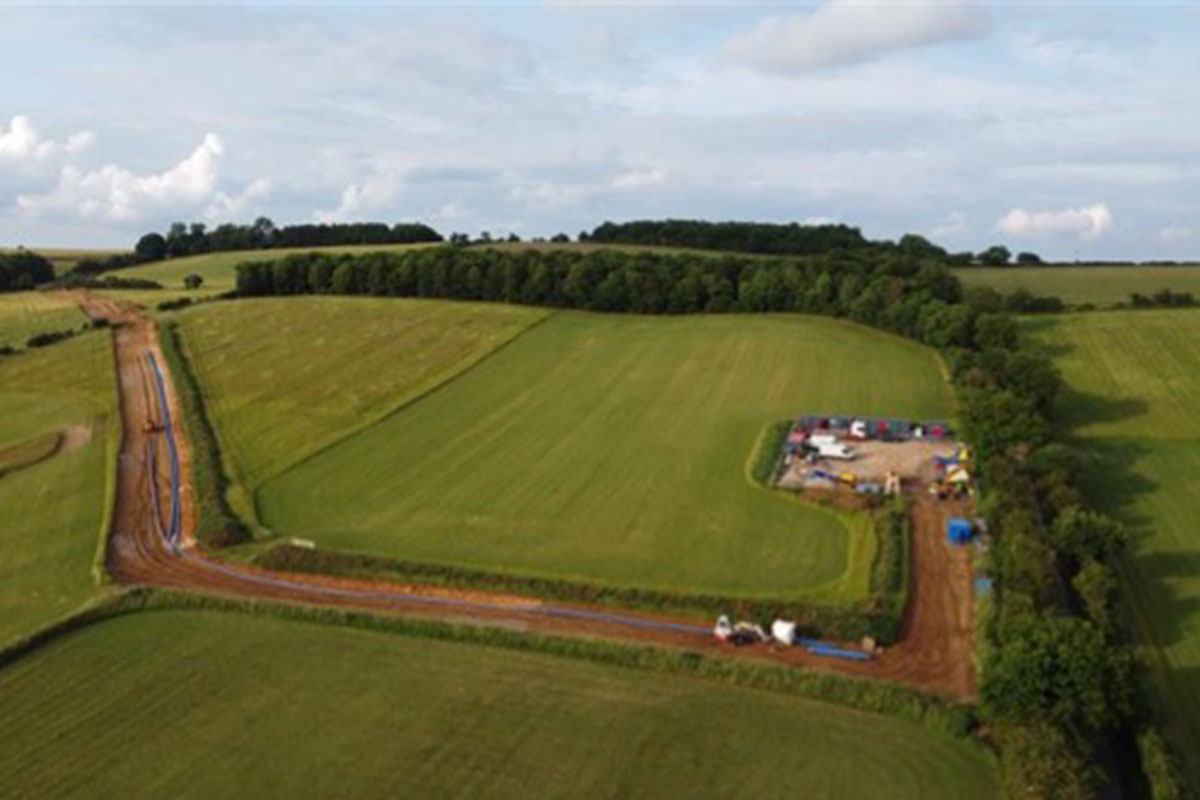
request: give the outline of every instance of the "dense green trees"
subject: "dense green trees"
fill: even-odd
[[[1011,259],[1011,251],[1007,248],[1001,245],[994,245],[979,253],[977,257],[978,262],[984,266],[1005,266],[1009,264]]]
[[[47,259],[33,252],[25,250],[18,250],[13,252],[0,252],[0,292],[28,290],[54,279],[54,265]]]
[[[223,224],[209,231],[203,223],[194,223],[189,226],[179,222],[172,224],[165,237],[155,234],[146,234],[139,243],[157,235],[163,239],[166,257],[174,257],[211,252],[271,248],[285,248],[372,244],[399,244],[443,241],[441,235],[429,226],[419,223],[398,223],[394,225],[379,223],[304,224],[278,227],[268,218],[260,217],[251,225]]]
[[[134,252],[145,261],[154,261],[164,259],[167,253],[167,241],[160,233],[152,232],[142,236],[135,245]]]
[[[669,246],[782,255],[807,255],[870,248],[873,244],[867,241],[858,229],[839,224],[805,225],[797,223],[779,224],[744,222],[712,222],[693,220],[668,219],[664,220],[640,220],[621,223],[606,222],[594,229],[589,236],[581,234],[580,240],[602,243]],[[944,252],[918,237],[923,244],[912,242],[919,256],[927,256],[926,248],[932,248],[944,256]]]
[[[945,347],[973,345],[975,309],[958,303],[961,288],[941,265],[912,256],[867,254],[764,260],[733,256],[714,258],[688,254],[628,253],[618,251],[500,250],[485,248],[440,247],[412,251],[351,256],[316,253],[289,256],[273,262],[251,262],[238,266],[238,294],[247,295],[321,293],[435,297],[495,301],[612,312],[659,313],[804,311],[844,316]]]

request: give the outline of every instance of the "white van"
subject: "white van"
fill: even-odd
[[[847,445],[836,442],[830,443],[816,443],[817,454],[824,458],[843,460],[852,460],[856,454],[853,448]]]

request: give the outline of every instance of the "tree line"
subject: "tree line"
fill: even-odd
[[[288,225],[279,227],[270,218],[260,217],[250,225],[222,224],[210,230],[204,223],[173,223],[165,233],[149,232],[139,238],[132,252],[107,257],[81,260],[74,268],[80,274],[94,274],[165,259],[206,253],[261,249],[385,244],[432,243],[443,241],[442,235],[429,226],[419,222],[388,224],[380,222]]]
[[[374,252],[355,256],[318,253],[295,254],[273,261],[243,263],[237,267],[238,295],[351,294],[447,298],[504,302],[610,312],[659,313],[804,311],[840,315],[943,345],[958,341],[965,335],[959,283],[938,263],[902,258],[860,259],[823,256],[765,261],[741,256],[706,257],[701,255],[648,252],[477,249],[445,247],[399,252]]]
[[[736,221],[716,222],[680,219],[638,220],[620,223],[605,222],[589,233],[583,231],[578,239],[582,242],[651,246],[664,246],[772,255],[810,255],[835,252],[868,251],[881,253],[898,252],[909,257],[937,259],[951,266],[1002,266],[1010,264],[1013,258],[1012,252],[1002,245],[995,245],[975,254],[970,252],[950,253],[940,246],[917,234],[905,234],[896,242],[867,240],[857,228],[838,223],[822,224],[742,222]],[[1016,263],[1030,265],[1043,263],[1040,257],[1031,252],[1021,252],[1016,257]]]
[[[889,249],[780,259],[607,251],[505,251],[448,247],[406,252],[342,256],[314,253],[238,266],[239,295],[346,294],[455,298],[631,313],[809,312],[843,317],[905,335],[940,349],[946,359],[956,391],[965,438],[975,447],[977,468],[986,489],[982,508],[993,538],[990,568],[997,579],[994,598],[980,625],[982,661],[981,714],[1000,752],[1011,794],[1020,797],[1095,797],[1104,790],[1103,754],[1135,737],[1141,745],[1144,766],[1157,786],[1172,781],[1165,741],[1147,721],[1117,594],[1116,571],[1129,543],[1122,525],[1089,507],[1078,487],[1086,459],[1057,439],[1053,412],[1062,381],[1048,354],[1023,342],[1001,296],[964,292],[942,262]]]
[[[29,290],[54,279],[54,268],[52,262],[37,253],[25,250],[18,250],[10,252],[0,252],[0,292],[7,292]]]

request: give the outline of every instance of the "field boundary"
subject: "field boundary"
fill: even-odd
[[[257,516],[257,494],[260,487],[301,466],[351,438],[379,425],[462,378],[486,361],[508,348],[531,331],[561,312],[556,309],[546,309],[535,306],[519,306],[526,309],[546,312],[528,325],[514,332],[511,336],[490,349],[474,357],[465,359],[458,368],[443,377],[439,376],[432,378],[428,384],[417,390],[416,394],[378,416],[348,431],[343,435],[265,478],[250,492]]]
[[[350,628],[366,631],[534,653],[592,662],[617,668],[684,676],[742,688],[779,693],[914,722],[943,735],[974,742],[983,752],[988,750],[974,735],[977,725],[974,707],[895,684],[794,667],[708,655],[692,650],[620,643],[608,640],[516,631],[506,628],[375,613],[208,595],[168,589],[137,587],[110,594],[0,648],[0,669],[72,633],[123,615],[161,611],[210,611]]]
[[[570,580],[403,559],[369,553],[303,547],[282,542],[253,558],[251,564],[272,571],[334,576],[459,589],[470,589],[565,602],[675,613],[707,619],[726,612],[754,618],[788,617],[797,621],[806,635],[854,641],[869,635],[888,645],[899,637],[897,622],[876,612],[873,591],[861,601],[844,606],[775,598],[738,597],[710,594],[677,592]]]

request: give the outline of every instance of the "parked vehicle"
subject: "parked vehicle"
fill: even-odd
[[[856,455],[854,448],[848,445],[837,442],[831,443],[819,443],[816,445],[817,449],[817,453],[820,457],[839,460],[852,460]]]

